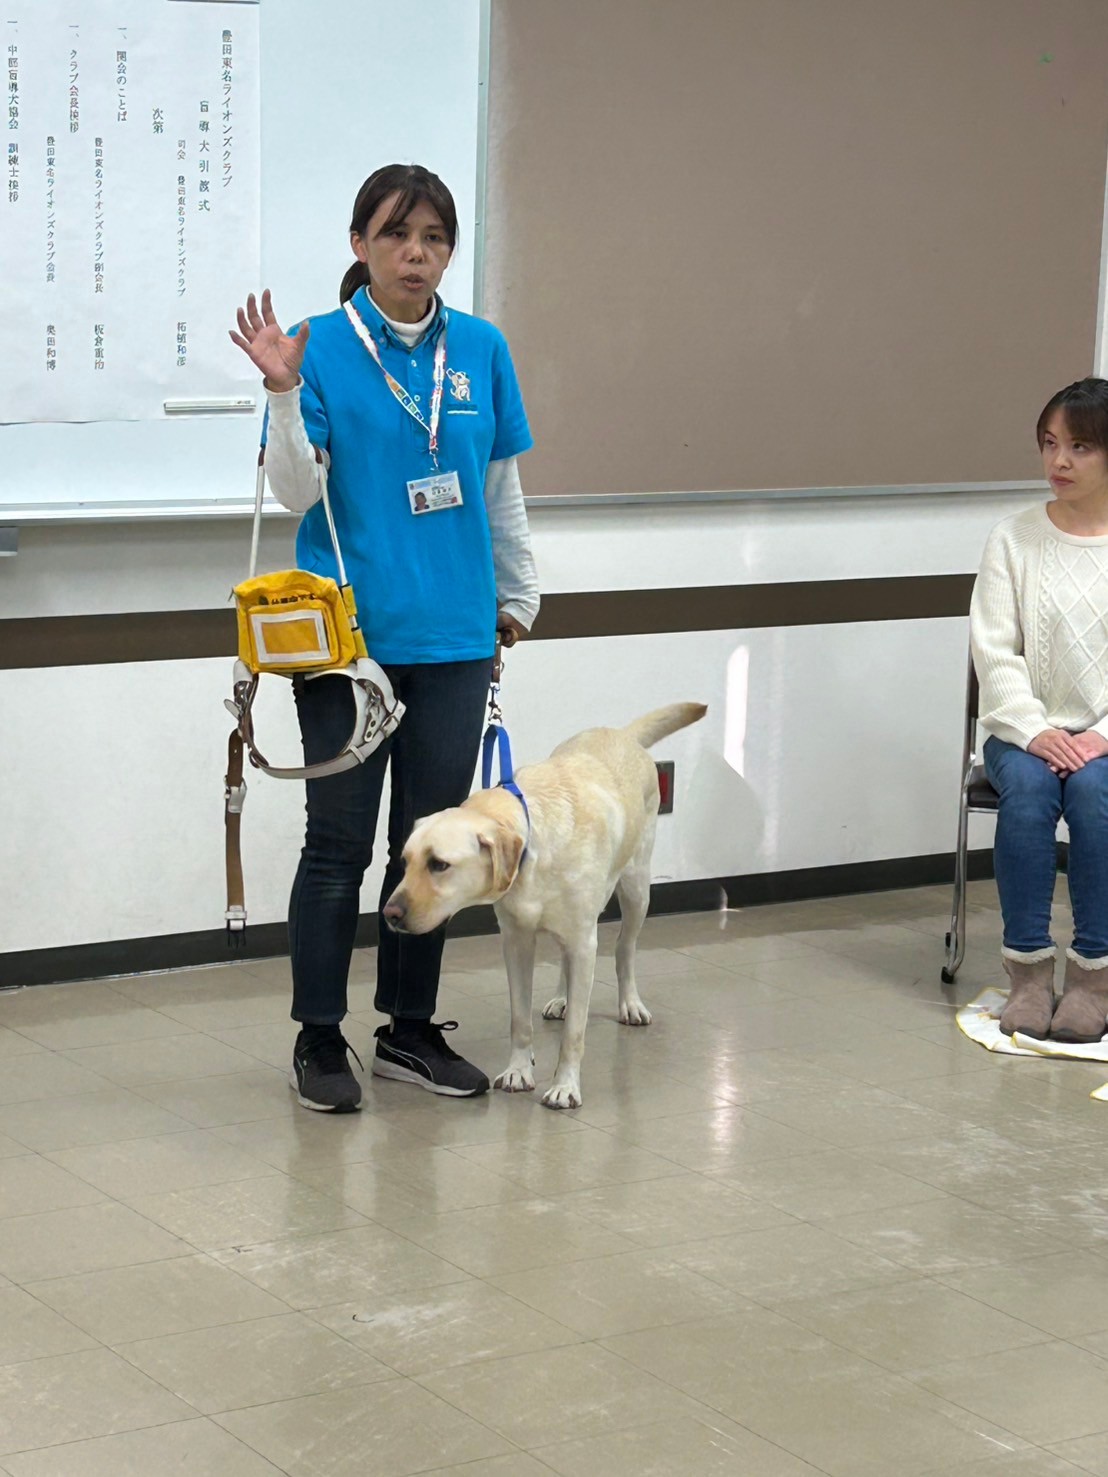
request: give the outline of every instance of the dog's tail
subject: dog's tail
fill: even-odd
[[[652,711],[626,727],[624,731],[629,737],[647,749],[664,738],[699,721],[707,712],[707,706],[699,703],[678,703]]]

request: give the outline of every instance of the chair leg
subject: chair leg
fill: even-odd
[[[963,959],[965,947],[965,924],[968,844],[968,791],[963,787],[960,803],[951,922],[951,927],[946,937],[946,960],[940,976],[944,984],[952,984]]]

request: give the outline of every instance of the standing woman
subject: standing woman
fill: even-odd
[[[318,461],[329,467],[328,491],[369,654],[383,666],[407,711],[398,729],[359,768],[307,783],[307,834],[290,900],[289,927],[293,983],[292,1018],[300,1023],[290,1079],[304,1107],[345,1113],[361,1107],[361,1094],[342,1031],[362,879],[371,857],[386,769],[392,768],[383,904],[401,879],[403,844],[418,817],[461,803],[471,788],[498,628],[509,645],[533,623],[540,602],[516,458],[533,445],[508,346],[496,327],[443,305],[436,291],[458,241],[455,203],[441,179],[420,166],[391,165],[374,172],[357,193],[349,229],[355,261],[341,281],[340,308],[284,333],[275,318],[269,293],[249,297],[231,337],[261,371],[268,401],[266,469],[275,497],[303,516],[296,541],[300,568],[334,577],[336,569],[322,505]],[[451,1050],[433,1022],[445,934],[406,936],[381,928],[375,1008],[391,1020],[378,1030],[372,1072],[452,1097],[486,1092],[487,1076]],[[354,719],[349,681],[296,678],[294,688],[306,764],[324,761],[342,748]]]
[[[971,633],[974,661],[980,684],[980,724],[990,735],[983,748],[986,772],[999,797],[994,859],[1004,927],[1002,957],[1012,987],[999,1023],[1003,1033],[1090,1043],[1104,1036],[1108,1014],[1108,380],[1088,378],[1064,388],[1049,401],[1038,420],[1037,438],[1054,499],[1000,522],[989,536],[971,604]],[[1060,1001],[1053,1000],[1055,948],[1050,929],[1056,867],[1056,826],[1063,816],[1069,829],[1068,880],[1075,926]]]

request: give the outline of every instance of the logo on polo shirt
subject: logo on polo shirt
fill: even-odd
[[[468,403],[471,399],[471,384],[469,376],[461,371],[447,369],[447,377],[451,384],[451,395],[454,400]]]

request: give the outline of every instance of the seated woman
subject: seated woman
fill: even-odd
[[[1054,500],[1001,521],[989,535],[973,595],[970,620],[973,657],[980,684],[980,726],[990,734],[984,746],[985,772],[1000,798],[993,859],[1003,918],[1003,963],[1012,985],[1000,1022],[1002,1032],[1072,1042],[1100,1041],[1108,1018],[1108,380],[1087,377],[1054,395],[1038,418],[1037,437]],[[1055,949],[1050,930],[1056,867],[1056,825],[1062,816],[1069,829],[1068,879],[1075,931],[1067,957],[1063,993],[1055,1008],[1053,984]]]

